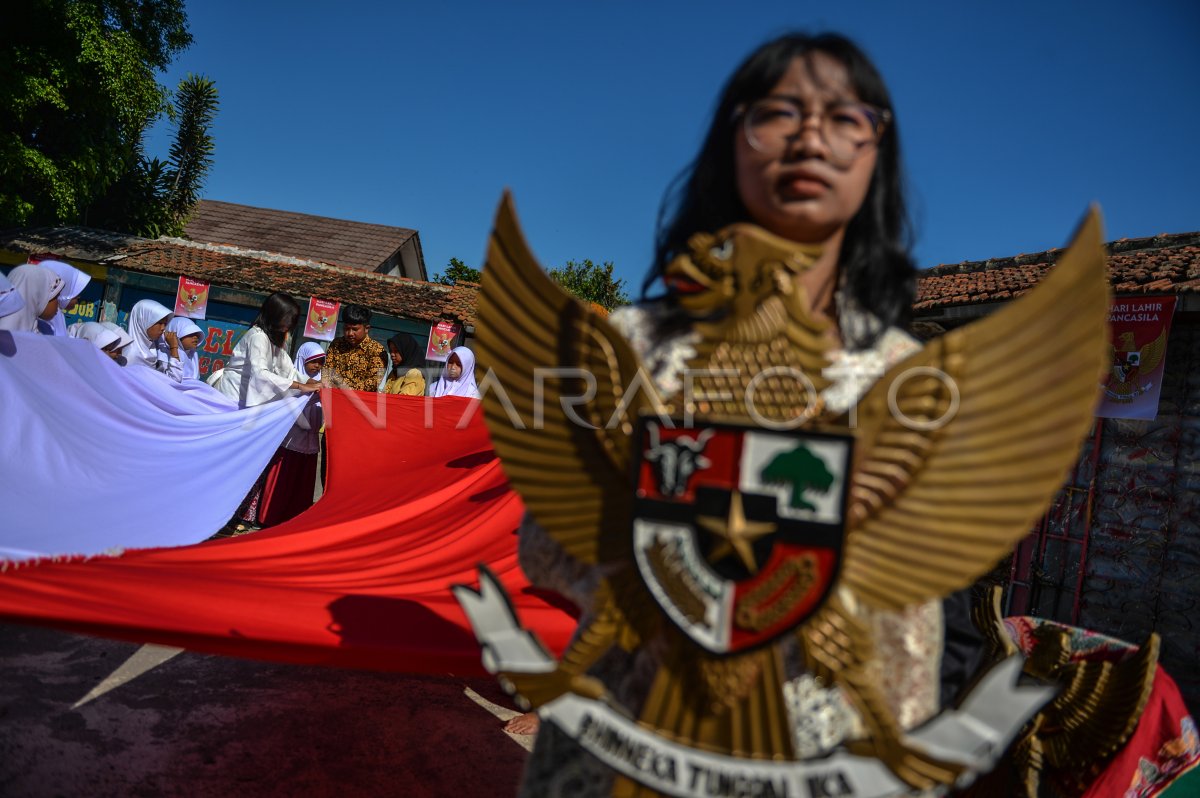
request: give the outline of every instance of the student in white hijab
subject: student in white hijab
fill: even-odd
[[[320,401],[314,398],[305,408],[283,440],[281,455],[281,474],[286,473],[293,486],[286,494],[278,494],[259,517],[259,523],[268,526],[288,520],[306,509],[312,504],[318,467],[318,453],[321,447],[320,435],[323,423],[323,411]],[[308,341],[300,346],[293,364],[303,384],[319,383],[326,353],[317,342]]]
[[[198,348],[203,338],[203,331],[189,318],[175,315],[167,324],[166,332],[175,334],[178,345],[178,357],[181,367],[182,379],[199,379],[199,363]],[[158,343],[160,369],[170,361],[170,351],[168,343],[164,340]]]
[[[309,341],[299,346],[294,362],[296,370],[302,379],[299,381],[306,382],[320,381],[321,369],[327,354],[317,342]]]
[[[119,351],[124,350],[124,348],[133,343],[133,337],[123,328],[113,322],[107,321],[102,321],[98,323],[117,334],[120,340],[116,348]],[[125,361],[123,357],[120,364],[125,365]]]
[[[39,322],[39,329],[43,334],[63,336],[67,334],[65,312],[74,308],[80,295],[92,278],[79,269],[64,262],[55,260],[41,260],[38,264],[53,272],[63,280],[64,285],[59,297],[59,310],[50,320]]]
[[[153,368],[165,374],[175,382],[183,380],[178,338],[175,333],[167,331],[167,326],[174,314],[165,306],[155,301],[147,299],[136,303],[130,311],[128,319],[129,333],[133,339],[126,356],[130,364]],[[158,346],[161,340],[166,347],[166,359],[160,359]]]
[[[4,274],[0,273],[0,317],[11,315],[24,307],[25,303],[20,293],[15,288],[9,279]]]
[[[430,386],[429,397],[460,396],[479,399],[480,395],[474,375],[475,367],[475,357],[473,352],[466,347],[461,346],[453,349],[440,377]]]
[[[124,346],[121,334],[102,323],[89,321],[72,324],[67,331],[69,337],[87,340],[120,365],[124,365],[126,359],[120,354]]]
[[[37,332],[37,319],[50,320],[58,308],[57,299],[63,287],[63,280],[51,271],[39,265],[31,264],[23,264],[13,269],[8,276],[11,283],[23,299],[24,305],[16,311],[0,317],[0,330],[7,330],[15,332]]]

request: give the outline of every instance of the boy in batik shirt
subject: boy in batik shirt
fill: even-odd
[[[322,374],[324,380],[335,386],[362,391],[377,391],[386,369],[387,361],[386,351],[383,345],[369,337],[371,313],[367,308],[357,305],[347,305],[343,311],[343,335],[332,342],[328,350]]]

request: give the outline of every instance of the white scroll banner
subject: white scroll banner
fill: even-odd
[[[909,795],[913,791],[880,761],[840,750],[821,758],[791,761],[759,761],[707,752],[663,738],[605,703],[568,692],[538,708],[539,718],[554,723],[606,766],[664,794],[689,798],[717,795],[810,798],[841,796],[857,798],[888,798]],[[992,768],[1023,724],[1055,693],[1052,687],[1015,685],[1024,659],[1016,654],[993,667],[956,709],[948,709],[907,735],[906,743],[940,759],[966,766],[956,786],[964,786]],[[529,631],[520,627],[502,587],[486,569],[480,568],[480,592],[460,585],[454,589],[483,647],[483,664],[492,673],[549,673],[558,665]]]

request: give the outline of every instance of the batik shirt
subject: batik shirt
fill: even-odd
[[[367,391],[376,391],[386,367],[386,359],[383,345],[367,336],[357,345],[350,344],[344,337],[338,338],[330,344],[323,369],[323,378],[328,379],[333,373],[333,384],[354,390]]]

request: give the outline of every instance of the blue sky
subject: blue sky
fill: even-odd
[[[220,93],[215,165],[203,195],[213,199],[418,229],[431,276],[453,256],[479,266],[502,189],[512,188],[526,234],[544,266],[585,258],[614,261],[618,274],[638,289],[650,258],[656,214],[665,186],[694,155],[719,89],[736,64],[758,44],[787,30],[837,30],[854,38],[872,56],[891,87],[903,143],[917,233],[915,253],[920,266],[1034,252],[1062,245],[1090,201],[1104,207],[1108,239],[1200,230],[1199,5],[1190,0],[1126,2],[787,2],[725,3],[665,0],[340,3],[203,0],[187,8],[195,42],[162,79],[170,86],[189,71],[213,77]],[[165,155],[167,140],[160,133],[150,141],[151,154]]]

